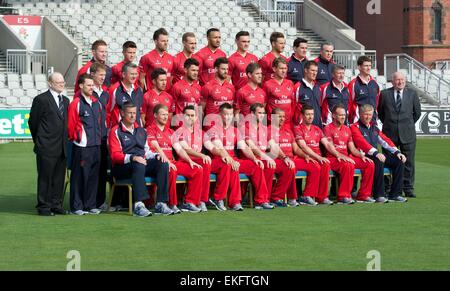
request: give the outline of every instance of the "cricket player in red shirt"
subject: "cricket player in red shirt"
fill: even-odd
[[[274,111],[274,119],[272,124],[269,128],[270,135],[269,139],[270,154],[276,158],[277,170],[279,173],[278,179],[282,179],[283,183],[277,183],[272,191],[272,195],[271,199],[278,207],[287,207],[285,206],[295,207],[299,205],[297,201],[298,196],[296,182],[295,178],[297,171],[304,171],[307,173],[306,184],[304,192],[305,197],[315,197],[318,190],[320,168],[317,163],[302,151],[295,141],[295,137],[290,126],[286,126],[285,120],[286,120],[284,111],[277,107]],[[302,200],[301,204],[315,206],[318,204],[310,198],[308,201]],[[289,202],[287,203],[283,202],[286,194]]]
[[[269,80],[265,82],[263,88],[266,93],[267,98],[267,102],[266,109],[267,107],[268,120],[271,121],[271,115],[274,109],[278,108],[282,109],[285,113],[286,117],[286,122],[287,126],[291,126],[294,112],[295,104],[295,92],[293,82],[287,79],[286,80],[287,72],[287,61],[282,58],[276,58],[273,63],[274,78]]]
[[[185,202],[181,207],[183,211],[192,212],[196,213],[201,211],[197,206],[200,202],[200,194],[202,191],[202,185],[203,171],[201,166],[193,161],[190,157],[178,143],[173,149],[172,146],[175,142],[172,140],[175,136],[173,130],[167,125],[169,112],[167,106],[163,104],[158,104],[154,109],[154,122],[147,128],[148,140],[149,145],[161,156],[161,162],[169,162],[169,206],[175,214],[181,213],[177,206],[178,202],[176,188],[176,183],[177,175],[184,176],[187,180],[187,188],[185,196]],[[174,148],[180,160],[176,161],[173,156],[172,151]]]
[[[294,131],[295,133],[295,138],[298,145],[306,154],[315,160],[320,167],[320,179],[318,191],[315,197],[304,195],[302,202],[306,204],[310,204],[311,200],[315,198],[316,203],[327,205],[331,205],[334,203],[328,198],[329,180],[330,170],[331,168],[329,160],[321,155],[320,146],[321,142],[327,149],[332,147],[320,128],[312,124],[314,117],[314,108],[306,104],[302,106],[303,123],[295,127]]]
[[[198,51],[193,57],[199,61],[200,77],[199,76],[200,85],[203,86],[209,81],[215,77],[215,68],[214,64],[217,58],[226,58],[226,54],[220,49],[221,39],[221,34],[219,29],[215,28],[210,28],[207,32],[207,38],[208,42],[207,46]]]
[[[265,106],[267,101],[266,95],[265,91],[260,88],[260,86],[262,83],[262,71],[260,67],[257,63],[252,63],[247,66],[246,70],[247,80],[248,80],[247,84],[237,91],[236,96],[235,108],[235,112],[236,116],[240,115],[239,120],[245,120],[246,117],[250,115],[250,108],[252,104],[259,103]]]
[[[274,78],[275,74],[273,67],[273,61],[277,58],[282,58],[288,61],[288,59],[282,54],[284,50],[286,43],[285,37],[283,33],[279,32],[273,32],[270,37],[271,48],[272,47],[271,51],[261,58],[258,62],[262,69],[264,77],[263,82],[264,83],[269,80]]]
[[[173,147],[176,148],[178,143],[190,157],[193,161],[202,166],[203,171],[202,186],[200,198],[200,203],[198,206],[202,212],[206,212],[207,210],[206,204],[209,203],[210,181],[211,166],[212,162],[211,157],[202,153],[204,137],[204,133],[202,130],[200,125],[197,121],[198,117],[196,108],[192,105],[189,105],[184,108],[183,113],[184,120],[183,125],[178,128],[174,133],[175,137]],[[224,169],[218,169],[219,172],[217,180],[218,182],[224,180],[222,173],[229,173],[229,169],[225,166]]]
[[[172,74],[174,62],[174,57],[167,52],[168,46],[168,39],[169,41],[168,32],[164,28],[160,28],[153,33],[153,38],[155,45],[155,49],[151,51],[142,57],[139,64],[140,70],[140,81],[143,86],[144,91],[150,90],[152,86],[151,73],[157,68],[163,68],[167,73],[168,80],[167,83],[167,90],[170,90],[172,83]]]
[[[112,85],[122,80],[122,68],[124,64],[130,62],[134,62],[136,59],[137,46],[135,42],[131,41],[126,41],[123,45],[122,47],[123,60],[112,67],[112,72],[111,83]],[[139,80],[140,79],[138,75],[138,82]]]
[[[213,156],[215,161],[219,160],[222,162],[231,166],[228,187],[230,191],[229,199],[228,203],[230,208],[235,211],[242,211],[241,198],[241,191],[239,173],[247,175],[255,189],[257,203],[262,203],[267,202],[268,192],[264,177],[264,164],[261,160],[257,159],[251,150],[246,144],[240,132],[232,124],[234,119],[233,108],[230,104],[225,103],[220,106],[219,110],[222,123],[214,126],[206,133],[205,142],[205,148],[208,149]],[[209,201],[220,211],[226,210],[224,203],[227,190],[219,195],[215,194],[213,199]],[[239,150],[244,159],[238,159],[235,154],[235,150]],[[212,172],[214,173],[216,169],[213,160]]]
[[[255,209],[272,209],[273,205],[269,203],[271,196],[274,176],[276,173],[278,178],[276,182],[275,188],[277,192],[281,192],[281,195],[284,195],[295,177],[295,171],[289,169],[282,160],[272,158],[267,152],[269,149],[269,135],[268,128],[264,124],[266,121],[265,106],[260,103],[255,103],[250,106],[251,114],[251,118],[250,123],[245,125],[244,132],[245,140],[248,146],[257,158],[264,162],[264,173],[266,184],[268,191],[268,196],[265,200],[268,202],[257,203],[255,200]]]
[[[148,127],[153,123],[154,117],[153,109],[159,104],[163,104],[167,106],[169,110],[169,119],[167,125],[170,127],[172,116],[175,111],[175,104],[172,97],[169,93],[165,92],[167,81],[167,74],[165,70],[161,68],[156,68],[152,73],[152,82],[153,84],[152,89],[148,90],[144,95],[144,99],[142,107],[142,118],[145,122],[144,123],[144,127]]]
[[[103,40],[96,40],[92,45],[92,59],[86,63],[83,67],[79,69],[76,79],[74,88],[74,93],[77,93],[79,91],[78,80],[82,74],[90,74],[90,66],[95,62],[103,63],[106,67],[106,75],[104,85],[109,88],[112,85],[111,80],[112,75],[112,71],[110,67],[106,65],[106,62],[108,51],[107,43]]]
[[[258,58],[254,55],[248,52],[249,47],[250,43],[250,36],[249,32],[245,31],[241,31],[236,34],[235,40],[237,47],[237,51],[228,58],[229,64],[229,74],[231,77],[232,82],[235,87],[236,91],[238,90],[247,84],[247,78],[246,69],[250,63],[258,63]]]
[[[183,114],[183,111],[186,106],[191,105],[195,107],[197,111],[197,115],[199,115],[198,108],[200,107],[201,99],[201,87],[198,83],[199,67],[199,63],[196,59],[190,58],[185,61],[184,65],[185,75],[183,79],[178,82],[172,87],[171,94],[174,100],[175,104],[175,111],[176,115]],[[181,118],[176,118],[175,124],[183,120],[177,120]]]
[[[363,203],[374,203],[375,199],[371,198],[372,192],[374,169],[375,170],[373,161],[365,156],[365,154],[358,150],[353,142],[351,129],[345,125],[346,119],[346,109],[344,105],[338,104],[333,107],[332,114],[332,118],[333,122],[328,125],[324,128],[325,135],[334,146],[335,152],[327,151],[327,156],[330,161],[332,171],[339,172],[339,182],[338,201],[351,200],[351,193],[353,182],[354,171],[347,168],[352,168],[360,169],[362,173],[362,179],[361,184],[356,201]]]
[[[185,75],[185,71],[184,64],[187,59],[192,58],[196,50],[197,42],[195,34],[191,32],[187,32],[182,35],[183,50],[175,55],[174,59],[173,72],[173,86],[177,82],[181,80]]]
[[[219,58],[214,62],[215,72],[215,78],[209,81],[202,89],[201,93],[202,99],[201,104],[204,109],[205,115],[208,120],[205,121],[205,126],[209,126],[212,125],[211,118],[216,119],[211,116],[207,115],[215,115],[219,114],[219,109],[221,105],[225,103],[234,104],[235,92],[234,86],[227,80],[228,76],[228,60],[225,58]]]

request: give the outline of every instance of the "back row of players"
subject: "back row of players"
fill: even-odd
[[[320,57],[313,61],[307,60],[307,41],[299,38],[294,41],[295,53],[288,59],[282,55],[286,41],[282,33],[274,32],[270,39],[272,51],[259,60],[249,52],[250,34],[242,30],[236,36],[237,52],[228,58],[220,48],[220,30],[211,28],[207,33],[208,45],[195,54],[196,40],[194,33],[185,33],[182,38],[184,49],[174,57],[167,53],[168,33],[164,28],[154,32],[155,49],[141,58],[139,66],[132,64],[136,57],[136,44],[128,40],[123,46],[124,61],[110,68],[106,66],[107,44],[100,39],[92,45],[93,59],[82,68],[78,74],[75,97],[69,108],[69,134],[77,151],[83,151],[92,146],[99,146],[101,157],[99,165],[72,170],[72,184],[79,186],[71,191],[71,211],[77,213],[96,212],[105,200],[105,181],[107,150],[108,145],[113,167],[113,174],[118,177],[128,174],[136,175],[133,164],[142,164],[157,176],[157,212],[168,214],[179,213],[176,186],[176,175],[186,176],[188,183],[182,209],[191,212],[206,211],[206,204],[211,203],[219,210],[227,210],[224,201],[230,189],[228,205],[233,210],[242,210],[239,172],[248,175],[255,188],[255,208],[272,209],[274,205],[285,206],[284,197],[288,195],[288,205],[298,206],[295,184],[296,170],[305,170],[308,174],[305,192],[300,202],[307,205],[332,204],[328,197],[328,184],[330,168],[341,175],[337,202],[346,204],[353,203],[350,193],[353,185],[353,172],[355,168],[362,169],[363,177],[357,200],[364,202],[386,202],[383,183],[383,161],[397,169],[389,198],[402,202],[401,185],[404,157],[390,140],[370,126],[376,118],[376,111],[380,90],[378,84],[370,75],[372,60],[364,55],[358,59],[360,74],[347,85],[344,81],[345,68],[332,62],[333,44],[322,44]],[[143,177],[146,173],[141,168],[142,180],[134,188],[135,214],[141,216],[150,215],[142,202],[148,197]],[[87,169],[99,172],[98,188],[84,181]],[[217,174],[217,185],[209,200],[209,173]],[[379,141],[392,156],[385,157],[375,150]],[[361,112],[361,121],[353,126],[351,131],[346,125],[360,120]],[[168,173],[166,180],[159,174],[164,172],[164,164]],[[83,156],[83,163],[96,162]],[[145,134],[140,134],[138,128],[145,128]],[[278,178],[272,188],[274,173]],[[75,155],[73,166],[77,166],[76,157],[81,155]],[[208,149],[209,155],[204,154],[203,148]],[[173,149],[178,159],[174,160]],[[158,154],[156,159],[151,150]]]

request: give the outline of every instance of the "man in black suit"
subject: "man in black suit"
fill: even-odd
[[[383,124],[383,133],[391,139],[407,158],[405,165],[403,191],[406,197],[416,197],[414,191],[415,169],[415,160],[414,160],[416,145],[416,137],[415,124],[421,115],[421,108],[420,101],[415,91],[406,88],[406,76],[401,72],[397,72],[393,74],[392,81],[394,87],[381,92],[379,108],[379,117]]]
[[[48,216],[53,216],[56,214],[65,214],[66,212],[63,207],[64,183],[65,179],[67,150],[66,145],[68,139],[67,134],[67,111],[69,104],[69,99],[61,94],[65,87],[64,77],[59,73],[54,73],[49,76],[48,82],[50,89],[34,98],[30,112],[30,117],[28,123],[34,143],[34,151],[36,155],[38,177],[37,188],[37,210],[39,215]]]

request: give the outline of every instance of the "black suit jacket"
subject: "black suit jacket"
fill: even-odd
[[[69,99],[65,96],[63,97],[64,107],[64,114],[61,116],[59,109],[50,91],[48,90],[34,98],[30,112],[28,123],[34,143],[34,152],[37,154],[52,157],[58,157],[62,155],[67,156],[66,144],[68,139],[67,130],[67,115],[69,103]]]
[[[403,92],[401,107],[399,112],[397,112],[395,102],[395,95],[394,88],[392,88],[381,91],[380,102],[378,110],[379,117],[383,124],[383,132],[398,145],[399,143],[404,144],[416,142],[415,122],[420,118],[421,112],[421,108],[420,101],[415,91],[405,88]]]

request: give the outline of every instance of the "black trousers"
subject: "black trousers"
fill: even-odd
[[[400,144],[399,143],[399,147],[402,153],[406,156],[407,160],[405,163],[404,175],[403,186],[403,190],[405,193],[410,192],[414,192],[415,174],[415,160],[416,142],[412,142],[414,143]]]
[[[73,144],[72,155],[72,165],[70,187],[70,205],[71,211],[84,210],[90,210],[96,208],[96,200],[99,177],[100,159],[100,146],[82,147]]]
[[[51,157],[43,155],[36,155],[37,171],[38,176],[37,185],[37,204],[36,209],[40,212],[45,212],[55,208],[63,208],[64,186],[66,171],[66,158],[62,155],[59,157]]]
[[[147,188],[145,184],[145,177],[154,177],[157,185],[157,193],[156,202],[168,202],[168,180],[169,168],[168,163],[163,163],[156,159],[149,159],[146,166],[136,162],[131,162],[127,164],[113,166],[112,172],[116,179],[127,179],[131,178],[133,187],[133,202],[143,201],[149,199]]]
[[[99,176],[97,193],[96,202],[96,207],[98,208],[105,202],[106,198],[106,185],[107,181],[108,159],[108,151],[106,141],[103,141],[100,147],[100,155]]]
[[[386,161],[383,163],[375,157],[367,156],[374,161],[375,166],[375,170],[373,184],[373,194],[374,198],[382,197],[386,196],[385,190],[384,171],[384,167],[389,168],[392,172],[392,182],[389,194],[388,193],[389,198],[393,198],[399,196],[401,196],[402,192],[403,183],[404,165],[397,157],[392,154],[388,152],[383,152],[386,157]]]

